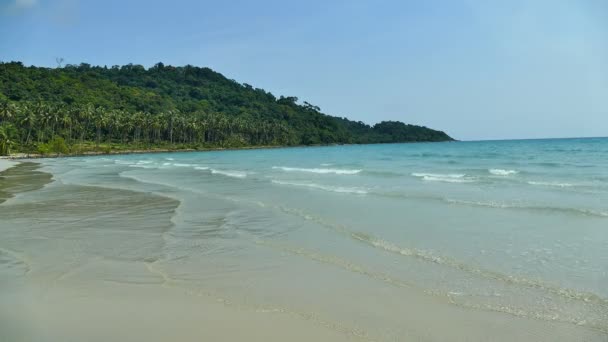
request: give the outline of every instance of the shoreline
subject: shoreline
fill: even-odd
[[[0,204],[1,204],[21,193],[37,190],[52,182],[52,176],[50,173],[39,171],[41,164],[32,162],[25,162],[21,163],[16,163],[3,170],[0,169]],[[2,160],[0,160],[0,168],[2,167]]]
[[[261,149],[277,149],[290,148],[313,147],[320,147],[337,146],[339,145],[299,145],[295,146],[259,146],[237,147],[228,147],[224,148],[220,147],[215,148],[195,149],[143,149],[123,150],[106,152],[94,151],[70,154],[48,154],[44,155],[35,153],[15,153],[8,156],[0,156],[0,162],[5,161],[8,163],[18,163],[14,160],[40,159],[51,158],[66,158],[77,157],[98,156],[119,155],[142,154],[169,153],[211,152],[218,151],[256,150]],[[339,146],[354,145],[352,144],[343,144]]]
[[[37,153],[16,153],[6,156],[0,156],[0,162],[3,160],[41,159],[46,158],[62,158],[113,155],[143,154],[156,153],[171,153],[194,152],[234,151],[243,150],[274,149],[302,148],[311,147],[353,146],[378,145],[411,144],[442,143],[446,143],[459,142],[459,140],[452,140],[450,141],[427,141],[405,142],[374,143],[362,144],[351,143],[339,144],[326,144],[304,145],[267,145],[255,146],[233,147],[215,147],[199,149],[169,149],[165,148],[153,149],[130,149],[106,152],[100,151],[91,151],[79,153],[61,154],[53,153],[44,155]]]
[[[352,330],[346,329],[298,312],[270,309],[247,303],[234,302],[215,292],[183,286],[165,273],[155,260],[114,259],[107,257],[86,258],[82,263],[74,264],[64,261],[62,249],[49,248],[59,242],[68,250],[78,250],[85,238],[64,239],[48,230],[44,239],[34,238],[35,244],[22,246],[19,251],[11,245],[11,239],[1,239],[0,256],[10,258],[15,274],[0,273],[0,340],[37,340],[54,341],[77,340],[98,341],[119,340],[160,342],[174,339],[190,342],[205,340],[266,341],[334,341],[338,342],[369,341]],[[60,188],[69,189],[69,194],[78,193],[79,199],[104,206],[92,205],[83,212],[74,212],[76,223],[80,226],[97,212],[110,213],[126,219],[141,210],[142,206],[117,214],[115,209],[133,201],[140,204],[152,200],[143,209],[154,216],[142,215],[138,226],[145,225],[149,232],[139,236],[152,245],[172,223],[171,217],[176,208],[175,200],[165,196],[124,189],[97,188],[87,185],[63,185],[51,191],[52,196],[66,194]],[[0,185],[0,215],[7,220],[0,220],[0,228],[23,227],[21,222],[9,224],[10,220],[21,220],[15,210],[24,210],[19,204],[4,205],[3,201],[20,194],[39,189],[50,181],[51,173],[36,171],[39,164],[25,162],[11,169],[11,181]],[[34,210],[25,219],[55,219],[68,209],[71,201],[63,199],[41,203],[42,210]],[[122,239],[125,234],[137,234],[132,230],[114,229],[111,222],[102,219],[96,223],[107,228],[104,236],[111,234]],[[45,277],[47,272],[53,275],[54,281],[51,286]],[[141,239],[127,239],[135,244],[128,248],[142,247],[136,243]],[[108,201],[109,197],[119,197],[118,201]],[[87,195],[95,188],[95,197]],[[39,248],[38,243],[46,244],[47,248]],[[93,236],[87,236],[88,243],[94,240]],[[28,229],[16,229],[27,234]],[[59,251],[56,255],[47,251]],[[115,329],[107,330],[108,324]],[[32,185],[24,189],[23,184]],[[105,196],[98,196],[100,190]]]
[[[548,341],[604,341],[605,330],[558,321],[548,321],[510,312],[486,311],[459,305],[449,297],[428,295],[400,280],[405,274],[382,278],[384,271],[369,271],[374,266],[355,259],[352,264],[333,252],[308,253],[319,246],[281,245],[279,241],[255,244],[251,249],[238,248],[239,254],[217,254],[219,263],[210,262],[205,253],[188,253],[188,259],[165,258],[167,226],[181,224],[184,232],[188,232],[190,222],[199,222],[196,216],[181,216],[195,220],[172,220],[176,210],[155,191],[155,187],[104,187],[95,181],[76,185],[62,182],[59,175],[54,187],[41,187],[42,192],[25,194],[17,201],[7,201],[0,208],[0,232],[11,234],[0,235],[0,250],[20,275],[4,278],[0,291],[0,311],[0,340],[88,340],[92,341],[129,340],[154,342],[175,339],[183,341],[219,340],[278,341],[377,341],[401,339],[440,341],[457,339],[483,342],[491,335],[495,341],[523,340]],[[45,165],[45,160],[21,163],[5,173],[7,181],[19,186],[8,188],[10,196],[37,189],[52,173],[33,170],[35,164]],[[291,281],[288,276],[310,271],[315,276],[322,290],[284,286],[266,291],[263,284],[284,284],[275,280]],[[201,211],[215,212],[216,207],[210,204],[221,201],[214,197],[207,202],[196,201],[204,196],[183,200],[193,205],[179,210],[179,215],[197,214]],[[184,237],[180,248],[168,249],[180,253],[187,250],[181,247],[195,246],[197,251],[203,250],[210,239],[205,234]],[[382,313],[376,317],[371,315],[358,320],[341,311],[342,305],[366,313]],[[249,287],[230,287],[236,280],[253,279],[261,292],[250,292]],[[270,273],[250,266],[273,265]],[[245,223],[236,221],[241,228],[249,228],[253,218]],[[350,284],[346,293],[340,288],[331,285]],[[223,239],[217,246],[236,246]],[[271,291],[288,297],[263,296]],[[250,246],[250,241],[241,241],[243,246]],[[378,295],[378,286],[382,286],[382,296]],[[212,238],[215,226],[208,230]],[[205,232],[205,228],[197,228],[197,233]],[[146,252],[132,255],[133,250]],[[327,290],[334,300],[323,293]],[[107,325],[117,328],[107,331]]]
[[[19,164],[19,162],[15,162],[12,158],[0,158],[0,173],[5,171]]]

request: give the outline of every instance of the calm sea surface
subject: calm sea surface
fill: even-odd
[[[401,291],[413,291],[466,310],[503,313],[512,316],[580,326],[608,334],[608,139],[573,139],[372,145],[112,156],[43,160],[43,170],[52,174],[55,181],[40,192],[27,195],[40,200],[51,190],[69,200],[71,192],[80,194],[72,204],[75,214],[89,203],[82,196],[83,187],[111,190],[129,190],[156,196],[152,208],[164,208],[158,197],[176,202],[167,227],[160,227],[146,199],[126,200],[114,208],[117,213],[134,205],[142,210],[115,223],[110,215],[87,218],[108,223],[108,231],[123,226],[129,235],[99,234],[100,243],[69,253],[123,259],[146,262],[150,269],[189,288],[209,291],[241,303],[302,312],[316,312],[337,321],[399,336],[399,320]],[[88,229],[86,220],[76,223],[52,226],[51,222],[46,229],[62,229],[78,235],[77,229]],[[6,251],[24,250],[14,238],[12,246],[4,246],[0,237],[0,246]],[[161,244],[149,236],[156,231],[162,236]],[[67,220],[65,211],[54,223]],[[146,281],[124,274],[129,281]],[[19,233],[11,229],[12,238]]]

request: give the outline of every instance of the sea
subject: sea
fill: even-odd
[[[136,284],[159,280],[193,293],[204,294],[233,305],[256,308],[258,312],[283,312],[378,340],[399,340],[411,327],[403,321],[417,322],[408,310],[433,313],[434,306],[449,308],[437,311],[437,320],[470,313],[570,326],[608,338],[608,138],[557,139],[362,145],[119,155],[35,160],[53,179],[41,189],[20,194],[0,206],[0,274],[73,277],[82,272],[95,279]],[[150,271],[147,276],[126,268],[100,268],[93,272],[86,264],[95,260],[138,263]],[[41,251],[52,239],[53,250]]]

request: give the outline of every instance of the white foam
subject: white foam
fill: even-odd
[[[328,163],[323,163],[319,165],[323,166],[331,166],[334,164]]]
[[[225,176],[236,178],[245,178],[247,177],[247,173],[242,171],[226,170],[222,170],[210,169],[212,174],[219,174]]]
[[[520,209],[535,210],[557,212],[580,214],[590,216],[608,217],[608,212],[597,211],[592,209],[560,207],[545,206],[541,205],[509,203],[504,203],[493,201],[472,201],[455,199],[445,198],[446,203],[476,206],[503,209]]]
[[[494,175],[501,176],[507,176],[517,174],[520,172],[516,170],[494,169],[489,169],[488,172]]]
[[[288,172],[304,172],[322,174],[336,174],[351,175],[356,174],[361,172],[363,170],[353,169],[341,169],[319,168],[298,168],[292,167],[274,166],[271,168],[277,169]]]
[[[510,208],[519,208],[518,206],[510,205],[509,204],[492,201],[474,201],[462,200],[446,198],[445,201],[449,203],[455,204],[459,204],[477,206],[495,208],[507,209]]]
[[[423,173],[411,173],[412,176],[421,178],[425,181],[436,181],[440,182],[459,183],[464,183],[473,182],[473,180],[469,178],[464,178],[467,176],[464,174],[445,174]]]
[[[198,167],[194,167],[194,169],[199,170],[209,170],[209,167],[196,166]]]
[[[153,165],[137,164],[132,164],[127,166],[133,168],[137,168],[152,169],[157,167]]]
[[[272,180],[272,183],[282,185],[295,186],[300,187],[304,187],[316,189],[333,192],[342,193],[349,193],[363,195],[369,193],[365,189],[350,187],[339,187],[323,185],[312,183],[287,182],[287,181]]]
[[[528,181],[528,184],[533,185],[542,186],[559,187],[563,188],[567,187],[571,187],[575,186],[574,184],[566,183],[553,182],[535,181]]]
[[[174,163],[173,166],[180,167],[191,167],[195,165],[191,164],[177,163],[176,163]]]

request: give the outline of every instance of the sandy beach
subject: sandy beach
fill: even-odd
[[[603,302],[584,302],[575,313],[587,321],[574,324],[567,320],[569,312],[562,309],[562,316],[534,316],[522,310],[463,302],[457,288],[446,294],[415,284],[416,277],[429,277],[448,266],[435,259],[430,262],[423,256],[411,259],[363,244],[364,234],[352,234],[310,216],[299,219],[296,212],[262,203],[242,204],[247,198],[230,198],[250,175],[235,168],[206,168],[191,158],[213,158],[210,154],[170,154],[113,157],[96,157],[27,161],[4,172],[0,190],[0,242],[0,341],[16,341],[168,341],[515,341],[603,341],[606,335],[601,324],[606,311]],[[510,294],[508,286],[514,286],[515,296],[507,300],[512,304],[521,295],[532,296],[536,288],[501,282],[501,294],[490,297],[495,302]],[[560,293],[543,292],[542,301],[561,300]],[[359,194],[349,194],[341,187],[338,198],[366,199]],[[159,172],[167,172],[161,183],[151,183]],[[167,188],[167,179],[187,182]],[[204,187],[206,192],[182,191],[191,187]],[[301,191],[294,198],[306,200],[310,194]],[[564,305],[578,305],[577,299],[568,297]],[[320,200],[328,193],[314,189]],[[301,169],[328,172],[342,169]],[[470,287],[474,279],[467,279],[465,286]],[[400,267],[391,273],[387,267]],[[582,324],[595,324],[591,329]]]

